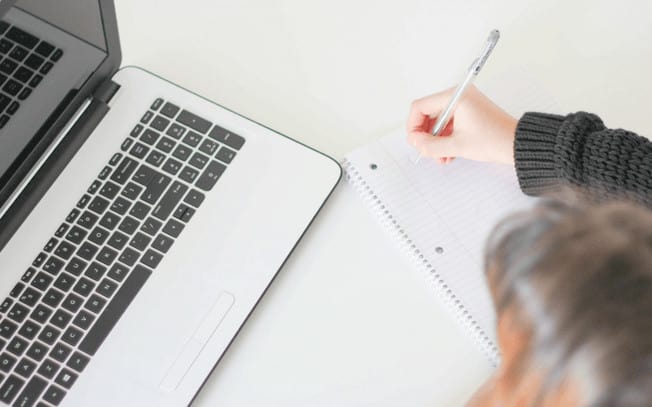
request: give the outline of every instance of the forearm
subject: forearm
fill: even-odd
[[[578,187],[588,192],[596,199],[607,199],[619,196],[626,196],[652,207],[652,142],[629,131],[607,129],[599,118],[592,114],[580,112],[564,116],[552,115],[539,113],[527,113],[520,119],[517,127],[514,148],[515,163],[520,186],[525,193],[531,195],[540,195],[552,192],[563,186]]]

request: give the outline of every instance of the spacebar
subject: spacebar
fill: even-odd
[[[80,344],[79,349],[93,356],[122,315],[144,284],[152,272],[139,264],[132,271],[109,304]]]

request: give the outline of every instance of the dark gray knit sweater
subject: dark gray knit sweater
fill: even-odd
[[[527,195],[543,195],[563,186],[580,187],[594,198],[607,199],[626,197],[652,207],[652,142],[634,133],[620,129],[607,129],[600,118],[593,114],[581,112],[563,116],[540,113],[526,113],[518,122],[514,146],[515,166],[521,188]]]

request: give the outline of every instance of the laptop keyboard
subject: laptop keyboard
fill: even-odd
[[[245,139],[171,103],[156,99],[121,145],[121,151],[115,153],[49,240],[0,307],[0,401],[17,406],[58,405],[86,367],[116,323],[201,205],[207,192],[211,190],[245,143]]]
[[[18,110],[22,102],[28,98],[36,87],[42,82],[44,76],[48,74],[54,65],[63,55],[63,51],[48,43],[4,21],[0,21],[0,129],[4,127]]]

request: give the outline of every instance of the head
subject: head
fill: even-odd
[[[549,200],[529,212],[514,215],[497,226],[487,247],[486,274],[496,309],[498,321],[497,334],[503,361],[495,374],[469,404],[475,406],[585,406],[598,407],[615,406],[640,407],[652,404],[652,212],[628,203],[612,203],[597,205],[571,205]]]

